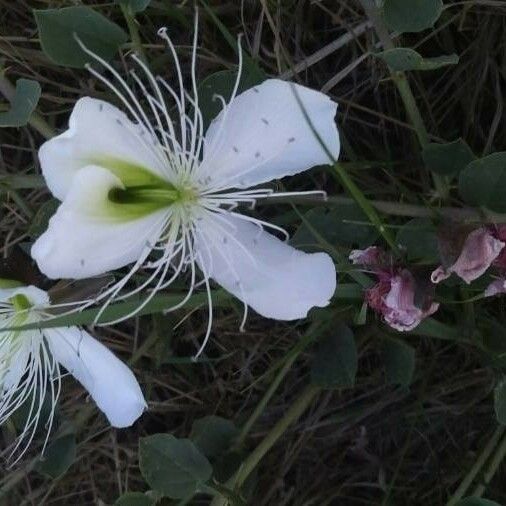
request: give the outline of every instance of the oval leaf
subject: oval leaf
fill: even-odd
[[[475,159],[474,154],[471,149],[463,139],[458,139],[452,142],[444,144],[431,143],[422,151],[422,156],[426,166],[429,170],[442,175],[452,175],[460,172],[470,163]]]
[[[60,65],[77,68],[81,68],[93,59],[82,50],[77,41],[76,37],[91,51],[106,60],[110,60],[117,51],[119,46],[128,40],[128,36],[120,27],[89,7],[80,6],[57,9],[34,10],[35,17],[43,51],[52,61]]]
[[[139,446],[140,470],[147,483],[156,491],[174,499],[182,499],[187,498],[196,493],[199,489],[212,475],[212,468],[206,457],[202,455],[193,442],[187,439],[178,439],[168,434],[158,434],[140,439]]]
[[[318,344],[316,352],[311,369],[311,379],[312,383],[326,389],[354,386],[358,363],[358,358],[354,336],[351,330],[344,324],[338,323],[330,335],[324,337]]]
[[[239,432],[237,428],[232,421],[217,416],[211,415],[194,421],[190,438],[201,451],[208,457],[215,457],[226,452]]]
[[[497,419],[500,424],[506,425],[506,378],[503,378],[497,385],[494,390],[494,407]]]
[[[115,0],[117,4],[127,6],[125,7],[129,8],[132,13],[136,13],[144,11],[148,6],[150,4],[151,0]]]
[[[155,506],[155,500],[142,493],[138,492],[129,492],[124,494],[119,498],[118,498],[114,504],[114,506]]]
[[[501,212],[506,212],[506,200],[504,196],[506,193],[506,152],[498,152],[472,162],[460,173],[459,180],[459,190],[462,197],[467,203],[476,206],[484,206],[494,211]]]
[[[437,263],[439,256],[438,243],[436,229],[430,220],[426,218],[415,218],[403,225],[399,230],[396,237],[396,242],[401,249],[406,252],[408,260],[413,261],[423,261],[427,263]]]
[[[64,436],[60,437],[47,446],[41,459],[36,465],[36,470],[41,473],[53,478],[57,478],[66,472],[76,459],[76,443],[75,434],[71,433]]]
[[[384,342],[383,349],[383,355],[385,366],[386,379],[388,383],[406,387],[410,385],[412,381],[415,369],[415,351],[413,347],[401,341],[389,339]]]
[[[400,32],[419,32],[432,27],[441,14],[443,7],[442,0],[385,0],[383,8],[384,10],[384,17],[387,24],[391,29]]]
[[[41,88],[38,82],[27,79],[19,79],[16,83],[15,94],[11,101],[11,105],[8,111],[0,113],[0,127],[18,127],[26,125],[32,113],[35,109],[39,100],[41,93]]]
[[[456,54],[444,55],[438,57],[424,58],[417,51],[407,48],[394,48],[389,50],[378,53],[377,56],[383,59],[393,71],[398,71],[418,70],[422,71],[438,69],[445,66],[458,64],[459,58]]]

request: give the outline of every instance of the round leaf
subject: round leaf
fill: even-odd
[[[351,330],[344,324],[338,323],[331,333],[323,338],[318,344],[316,352],[311,369],[311,379],[312,383],[323,388],[328,388],[349,387],[354,385],[358,364],[358,358],[354,336]]]
[[[132,13],[136,13],[144,11],[148,6],[150,4],[151,0],[115,0],[117,4],[123,5],[129,8]]]
[[[197,491],[212,475],[212,468],[206,457],[202,455],[192,441],[185,439],[178,439],[168,434],[158,434],[140,439],[139,446],[140,470],[147,483],[156,491],[174,499],[183,499],[189,497]]]
[[[426,166],[429,170],[442,175],[452,175],[460,172],[470,163],[476,158],[469,146],[462,139],[458,139],[452,142],[444,144],[431,143],[422,151],[422,156]]]
[[[47,446],[40,461],[37,461],[36,470],[52,478],[56,478],[65,473],[75,460],[76,456],[76,443],[75,434],[71,433],[64,436],[60,437]]]
[[[387,25],[393,30],[400,32],[419,32],[432,27],[441,14],[443,7],[442,0],[385,0],[384,5],[384,15]]]
[[[484,206],[494,211],[501,212],[506,212],[506,200],[504,196],[506,193],[506,152],[498,152],[472,162],[460,173],[459,180],[459,190],[462,197],[467,203],[476,206]]]
[[[431,262],[436,263],[439,258],[438,243],[436,229],[430,220],[425,218],[415,218],[403,225],[399,230],[396,237],[396,242],[403,251],[406,251],[408,260]]]
[[[19,79],[16,83],[15,94],[11,101],[11,105],[8,111],[0,113],[0,127],[18,127],[26,125],[32,113],[35,109],[41,94],[41,88],[38,82],[27,79]]]
[[[200,450],[208,457],[215,457],[227,451],[232,443],[234,438],[237,436],[239,431],[231,421],[217,416],[212,415],[201,418],[195,421],[192,426],[191,439]]]
[[[385,366],[386,379],[388,383],[407,387],[411,384],[415,368],[415,351],[413,347],[401,341],[389,339],[384,342],[383,349],[383,355]]]
[[[124,494],[119,498],[118,498],[114,504],[114,506],[155,506],[155,500],[142,493],[138,492],[129,492]]]
[[[57,9],[34,10],[35,17],[43,51],[52,61],[60,65],[71,67],[80,68],[92,60],[81,48],[77,41],[76,37],[91,51],[106,60],[110,60],[117,51],[119,46],[128,40],[128,36],[120,27],[89,7],[80,6]]]

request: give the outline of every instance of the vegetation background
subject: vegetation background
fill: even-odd
[[[359,187],[361,197],[377,211],[383,226],[403,247],[407,262],[422,268],[438,263],[435,228],[442,213],[464,221],[473,213],[464,209],[455,174],[444,169],[457,161],[456,155],[432,165],[423,154],[430,143],[446,143],[462,137],[478,158],[506,149],[506,126],[503,111],[506,74],[506,3],[501,0],[445,1],[432,26],[401,34],[385,21],[385,12],[370,0],[210,0],[199,5],[198,77],[209,108],[212,92],[228,89],[238,63],[233,41],[241,33],[248,58],[243,87],[259,68],[266,75],[283,77],[324,92],[340,104],[337,120],[343,143],[340,166],[318,168],[282,183],[292,190],[320,188],[328,192],[329,202],[304,199],[257,207],[256,212],[291,231],[294,244],[330,252],[338,265],[340,287],[330,307],[313,312],[308,320],[285,324],[250,315],[244,333],[239,332],[241,305],[227,300],[217,309],[213,334],[202,361],[194,364],[191,359],[205,330],[206,314],[197,304],[165,317],[158,309],[117,326],[95,328],[94,333],[120,356],[131,363],[149,402],[149,411],[130,429],[117,431],[88,403],[83,389],[73,381],[66,382],[59,409],[59,425],[41,464],[39,457],[44,431],[16,467],[0,466],[0,505],[113,505],[126,492],[143,492],[155,488],[139,467],[139,440],[161,432],[192,440],[213,464],[213,478],[194,497],[171,499],[158,492],[125,496],[118,504],[210,504],[219,487],[232,504],[309,506],[338,505],[452,505],[471,493],[506,505],[505,467],[501,464],[506,448],[501,422],[505,419],[502,379],[506,346],[504,298],[470,301],[485,285],[462,286],[454,281],[438,292],[441,311],[413,332],[399,335],[363,306],[362,290],[368,275],[352,270],[345,260],[351,248],[386,243],[374,221],[352,202],[344,173]],[[189,1],[0,0],[0,93],[0,111],[8,110],[13,86],[20,77],[39,82],[42,94],[28,126],[0,129],[0,274],[51,288],[24,255],[55,209],[40,174],[36,151],[46,137],[65,128],[74,102],[84,95],[114,99],[85,69],[57,65],[43,49],[33,10],[86,5],[130,34],[111,60],[126,75],[129,51],[142,49],[154,72],[174,80],[170,57],[156,31],[166,25],[183,63],[183,73],[188,77],[195,5]],[[395,46],[410,47],[423,56],[387,62],[375,54]],[[0,448],[7,448],[19,427],[15,419],[2,428]],[[402,0],[411,6],[415,23],[421,11],[437,4],[431,0]],[[234,490],[225,481],[249,464],[245,485]],[[415,70],[395,72],[395,65]],[[170,461],[163,471],[171,476]]]

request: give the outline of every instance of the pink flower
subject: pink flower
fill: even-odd
[[[490,283],[483,293],[484,297],[489,297],[504,293],[506,293],[506,279],[502,278],[498,279],[497,279]]]
[[[471,232],[467,237],[465,241],[460,254],[454,264],[447,268],[440,266],[432,272],[431,277],[432,282],[436,284],[447,279],[453,272],[468,284],[482,275],[498,258],[501,254],[506,243],[499,239],[495,230],[490,228],[482,227]],[[504,257],[501,261],[506,265],[506,251]],[[502,233],[506,238],[506,228]]]
[[[365,299],[368,305],[375,311],[383,316],[385,322],[391,327],[399,331],[408,331],[413,329],[426,317],[437,311],[439,304],[433,302],[430,294],[425,294],[421,308],[415,302],[415,296],[419,288],[414,276],[409,270],[396,267],[385,262],[386,256],[382,250],[376,247],[372,247],[365,250],[356,250],[352,251],[349,258],[355,264],[359,263],[373,268],[374,272],[378,278],[378,283],[365,291]]]

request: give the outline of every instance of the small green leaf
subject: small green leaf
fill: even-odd
[[[501,425],[506,425],[506,378],[503,378],[497,385],[494,390],[494,406],[497,420]]]
[[[71,433],[60,437],[47,446],[41,459],[36,465],[36,470],[41,473],[46,475],[52,478],[56,478],[64,474],[74,462],[76,457],[76,443],[75,434]]]
[[[330,209],[320,208],[311,209],[304,216],[306,223],[304,221],[297,230],[291,240],[291,244],[295,246],[302,247],[317,244],[318,242],[311,230],[311,227],[328,242],[331,244],[338,244],[349,247],[353,246],[364,248],[374,243],[378,236],[378,233],[375,227],[371,226],[367,217],[361,209],[354,203],[343,203],[335,206]]]
[[[41,94],[41,88],[38,82],[27,79],[18,79],[16,83],[15,93],[8,111],[0,113],[0,127],[18,127],[26,125],[36,107]]]
[[[212,468],[206,457],[202,455],[192,441],[185,439],[178,439],[168,434],[158,434],[140,439],[139,446],[140,469],[143,476],[151,488],[173,499],[182,499],[187,498],[198,491],[201,485],[208,481],[212,474]]]
[[[75,6],[58,9],[34,10],[35,17],[43,51],[52,61],[59,65],[77,68],[81,68],[93,59],[83,51],[77,41],[76,37],[91,51],[106,60],[110,60],[118,50],[119,46],[128,40],[128,36],[123,29],[89,7],[83,6]]]
[[[117,499],[113,506],[155,506],[155,500],[140,492],[127,492]]]
[[[501,506],[499,503],[478,497],[470,497],[463,499],[457,503],[456,504],[455,506]]]
[[[506,193],[506,152],[498,152],[469,163],[459,176],[459,190],[462,197],[468,204],[475,206],[483,206],[497,212],[506,212],[506,200],[504,197]]]
[[[474,153],[464,140],[460,138],[452,142],[444,144],[431,143],[423,150],[422,154],[426,167],[433,172],[443,175],[452,175],[460,172],[470,163],[475,159]]]
[[[378,53],[377,56],[384,60],[393,71],[405,71],[414,70],[425,71],[438,69],[445,66],[458,64],[459,58],[456,54],[444,55],[436,57],[425,58],[414,50],[407,48],[395,48]]]
[[[116,4],[123,5],[130,9],[131,13],[138,13],[143,11],[147,8],[151,1],[152,0],[115,0]]]
[[[50,218],[55,214],[61,202],[56,199],[52,198],[43,203],[36,213],[32,220],[28,230],[29,235],[36,239],[46,231]]]
[[[439,258],[438,243],[436,229],[430,220],[426,218],[415,218],[404,224],[398,231],[396,238],[396,242],[401,249],[406,252],[408,260],[413,261],[423,261],[426,263],[436,263]]]
[[[415,367],[415,349],[411,346],[401,341],[392,339],[384,340],[383,349],[383,355],[385,366],[386,381],[390,384],[394,384],[406,387],[410,385],[413,378]]]
[[[442,13],[443,7],[442,0],[385,0],[383,7],[385,21],[391,29],[400,32],[419,32],[432,27]]]
[[[311,369],[311,379],[312,383],[321,387],[329,389],[341,387],[349,387],[354,385],[358,364],[358,359],[355,341],[353,333],[347,326],[342,323],[337,323],[330,334],[324,337],[318,344],[317,348]]]
[[[215,457],[227,451],[235,438],[239,432],[237,428],[232,421],[217,416],[211,415],[194,421],[190,438],[201,451],[208,457]]]
[[[199,107],[202,113],[205,125],[208,125],[220,112],[222,108],[222,102],[216,97],[221,96],[227,102],[230,100],[237,77],[237,72],[230,70],[223,70],[212,74],[205,78],[200,84],[198,89]],[[265,75],[258,67],[255,72],[243,71],[237,93],[240,93],[259,84],[265,79]]]

